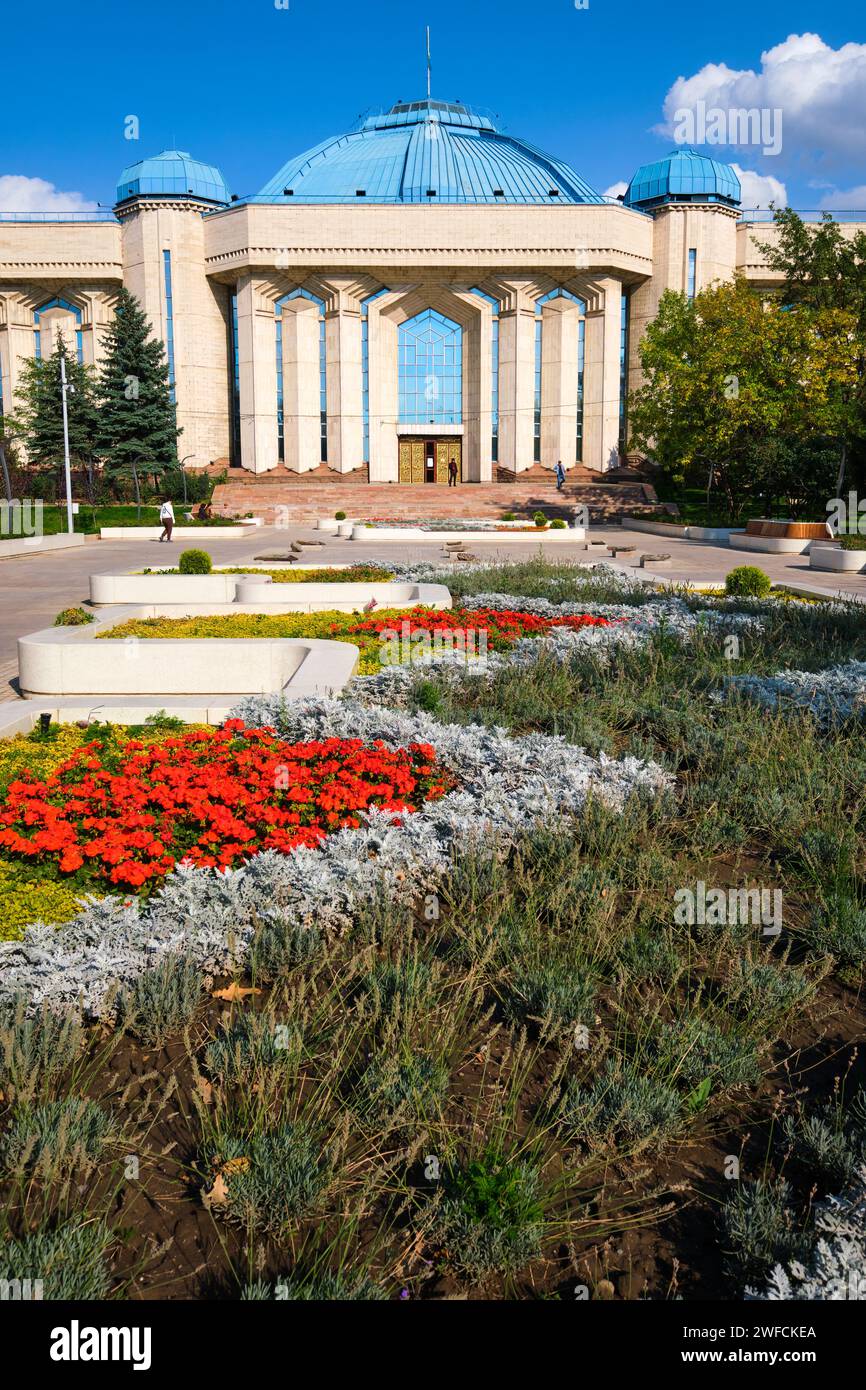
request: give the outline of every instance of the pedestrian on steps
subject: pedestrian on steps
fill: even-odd
[[[458,475],[458,471],[455,458],[452,457],[449,462],[448,467],[448,486],[457,488]]]
[[[557,491],[561,491],[563,487],[565,479],[565,472],[561,460],[559,460],[556,465],[554,472],[556,481]]]

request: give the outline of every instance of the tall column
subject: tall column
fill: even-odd
[[[243,466],[255,473],[264,473],[277,466],[278,460],[276,394],[275,324],[273,302],[262,297],[257,277],[246,275],[239,280],[237,287],[239,379],[241,432],[241,457]]]
[[[528,469],[533,464],[533,446],[535,391],[535,302],[521,294],[514,305],[500,312],[499,323],[499,465],[516,472]]]
[[[590,468],[603,472],[617,466],[619,460],[618,445],[619,430],[621,305],[622,291],[620,281],[605,276],[595,282],[602,302],[586,314],[584,418],[584,463]]]
[[[282,308],[283,416],[285,467],[296,472],[305,472],[321,464],[320,315],[318,306],[303,297],[286,302]]]
[[[567,470],[574,464],[576,455],[579,309],[573,301],[560,297],[550,301],[543,306],[541,424],[541,462],[546,468],[553,469],[559,460]]]
[[[334,311],[326,314],[327,410],[328,468],[346,474],[363,464],[363,417],[361,317],[359,303],[355,300],[352,306],[344,304]]]
[[[368,306],[369,431],[369,478],[371,482],[397,482],[399,477],[398,454],[398,427],[399,405],[398,380],[398,330],[396,322],[388,314],[381,312],[381,303],[390,306],[398,296],[394,294]]]

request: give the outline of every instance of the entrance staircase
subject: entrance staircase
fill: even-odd
[[[661,509],[651,484],[638,480],[603,482],[586,469],[578,477],[569,472],[563,490],[558,493],[551,472],[536,465],[516,475],[500,471],[498,481],[489,484],[461,483],[456,489],[438,484],[369,483],[366,468],[341,476],[324,467],[300,475],[282,468],[257,476],[243,469],[230,469],[228,481],[215,487],[212,503],[214,513],[226,516],[256,515],[270,525],[278,519],[302,527],[342,509],[350,519],[394,519],[409,521],[451,517],[500,518],[504,511],[529,519],[538,510],[552,518],[570,519],[575,507],[586,505],[592,522],[616,523],[625,515]]]

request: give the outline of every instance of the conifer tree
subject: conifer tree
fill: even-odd
[[[23,361],[20,380],[16,393],[17,408],[11,421],[7,421],[10,431],[24,446],[29,463],[40,468],[63,464],[64,450],[61,382],[61,358],[65,359],[67,383],[73,388],[67,392],[67,407],[70,457],[73,463],[91,466],[96,449],[97,419],[93,370],[79,363],[59,332],[54,349],[48,358],[28,358]]]
[[[136,299],[125,288],[120,290],[114,321],[105,341],[105,354],[99,380],[99,416],[98,447],[107,472],[128,474],[134,466],[144,472],[156,473],[177,465],[177,436],[176,414],[169,383],[169,370],[163,343],[152,335],[150,324]]]

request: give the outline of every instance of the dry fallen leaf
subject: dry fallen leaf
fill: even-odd
[[[213,1086],[202,1076],[196,1077],[196,1087],[201,1097],[205,1104],[211,1104],[213,1100]]]
[[[247,996],[260,994],[261,990],[254,987],[243,987],[233,981],[226,989],[213,992],[212,997],[216,999],[221,999],[226,1001],[233,1002],[240,1000]]]
[[[202,1201],[205,1208],[210,1209],[227,1205],[229,1200],[227,1186],[221,1173],[216,1175],[211,1191],[202,1191]]]

